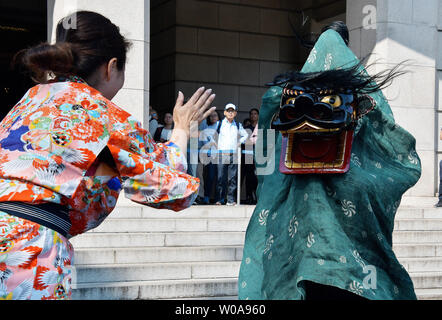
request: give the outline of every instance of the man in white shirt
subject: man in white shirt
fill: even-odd
[[[217,130],[218,134],[218,151],[219,155],[218,160],[218,178],[216,192],[217,200],[216,204],[219,205],[224,204],[224,200],[227,195],[227,205],[235,205],[236,201],[238,164],[237,157],[237,148],[246,141],[248,137],[248,133],[239,122],[235,121],[235,118],[237,114],[237,107],[233,104],[230,103],[225,106],[224,112],[225,118],[220,123]]]

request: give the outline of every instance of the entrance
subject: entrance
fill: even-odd
[[[0,0],[0,37],[1,41],[0,52],[0,119],[2,119],[21,98],[26,92],[34,84],[30,78],[20,70],[14,69],[11,66],[12,59],[17,52],[28,47],[47,41],[47,0],[22,0],[18,1]]]

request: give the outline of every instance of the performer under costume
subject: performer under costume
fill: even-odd
[[[395,214],[404,192],[417,182],[421,173],[420,160],[415,150],[415,138],[395,123],[391,110],[378,85],[372,81],[376,76],[371,78],[337,32],[329,29],[320,36],[300,73],[288,73],[275,79],[275,83],[264,96],[260,112],[259,129],[265,129],[258,139],[262,139],[265,155],[275,151],[274,171],[271,175],[259,176],[258,203],[248,226],[238,284],[240,299],[331,299],[335,298],[398,299],[416,299],[412,282],[408,274],[398,261],[392,249],[392,236]],[[268,148],[266,130],[272,128],[277,130],[274,148]],[[343,81],[329,82],[340,77]],[[340,87],[344,82],[348,87]]]

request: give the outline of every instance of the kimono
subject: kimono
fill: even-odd
[[[278,168],[281,151],[281,133],[277,134],[274,141],[269,141],[265,133],[280,105],[283,88],[273,85],[263,96],[258,128],[264,130],[264,135],[259,135],[258,140],[263,139],[264,155],[274,151],[276,162],[262,165],[259,161],[256,167],[273,166],[273,173],[258,176],[259,183],[257,192],[258,202],[247,229],[239,280],[239,299],[288,299],[299,300],[308,298],[306,287],[307,281],[344,290],[367,299],[378,300],[416,299],[413,284],[406,270],[399,262],[392,248],[392,237],[395,216],[403,194],[419,180],[421,173],[421,165],[416,149],[414,137],[395,122],[390,106],[380,90],[369,94],[375,103],[374,109],[358,120],[355,128],[349,171],[342,174],[282,174]],[[329,30],[321,35],[311,52],[301,72],[319,72],[357,65],[359,61],[335,31]]]
[[[66,209],[68,224],[65,235],[39,223],[10,214],[0,208],[0,299],[65,299],[71,297],[71,267],[73,263],[73,248],[68,239],[97,227],[114,209],[120,192],[124,189],[125,196],[135,202],[157,208],[178,211],[186,208],[192,204],[197,195],[200,180],[186,174],[187,164],[185,156],[174,143],[155,144],[149,133],[129,114],[104,97],[79,77],[68,77],[32,87],[0,123],[0,204],[5,208],[12,202],[28,205],[31,211],[33,205],[50,204]],[[99,154],[107,154],[115,166],[116,176],[95,176],[94,171],[98,164]]]

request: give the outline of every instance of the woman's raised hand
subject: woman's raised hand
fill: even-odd
[[[185,130],[186,133],[189,134],[190,126],[193,122],[201,123],[205,119],[216,109],[216,107],[212,107],[208,109],[211,105],[215,97],[215,94],[212,94],[212,89],[206,89],[202,87],[197,90],[189,100],[184,105],[184,97],[183,92],[179,91],[177,100],[173,112],[173,119],[175,124],[175,128]]]
[[[184,155],[186,155],[187,149],[187,143],[190,136],[190,128],[192,125],[192,132],[198,136],[198,124],[208,117],[217,107],[212,107],[208,110],[215,97],[211,89],[205,90],[205,88],[201,86],[184,105],[184,95],[180,90],[173,112],[173,120],[175,125],[171,137],[169,141],[174,143],[180,148]]]

